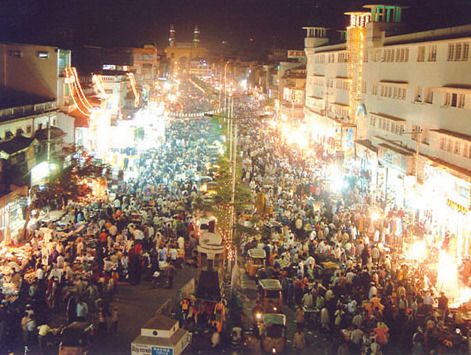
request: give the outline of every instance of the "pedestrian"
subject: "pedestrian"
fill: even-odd
[[[296,308],[296,313],[295,315],[297,328],[298,328],[302,329],[304,326],[305,317],[305,313],[302,307],[298,306]]]
[[[306,343],[304,333],[301,326],[300,328],[299,325],[294,335],[293,341],[293,345],[294,349],[299,350],[303,350],[305,347]]]

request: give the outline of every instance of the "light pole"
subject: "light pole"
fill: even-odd
[[[227,102],[226,104],[227,98],[226,88],[227,70],[227,66],[229,63],[229,61],[226,61],[224,69],[224,83],[223,87],[224,91],[224,106],[227,112]]]

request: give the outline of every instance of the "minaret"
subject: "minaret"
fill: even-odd
[[[193,46],[196,48],[198,48],[200,39],[199,38],[200,31],[199,30],[197,25],[195,25],[193,33]]]
[[[173,24],[170,25],[169,43],[169,47],[174,47],[175,45],[175,28]]]

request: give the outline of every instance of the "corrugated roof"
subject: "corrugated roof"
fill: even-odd
[[[21,151],[27,148],[32,144],[35,139],[36,138],[31,138],[25,137],[21,135],[18,135],[7,141],[4,141],[0,142],[0,151],[4,151],[6,153],[10,155]]]
[[[56,139],[65,136],[65,132],[61,129],[57,127],[51,126],[50,129],[50,139]],[[48,140],[49,136],[49,129],[47,128],[42,128],[44,129],[37,130],[35,134],[35,138],[39,140],[39,141]]]

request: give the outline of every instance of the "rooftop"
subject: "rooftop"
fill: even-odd
[[[47,98],[32,94],[5,88],[0,88],[0,110],[3,109],[11,108],[20,106],[31,105],[55,101],[55,98]]]
[[[1,141],[0,144],[0,151],[4,151],[6,153],[10,155],[25,149],[29,147],[31,145],[35,138],[31,138],[25,137],[21,135],[18,135],[7,141]]]

